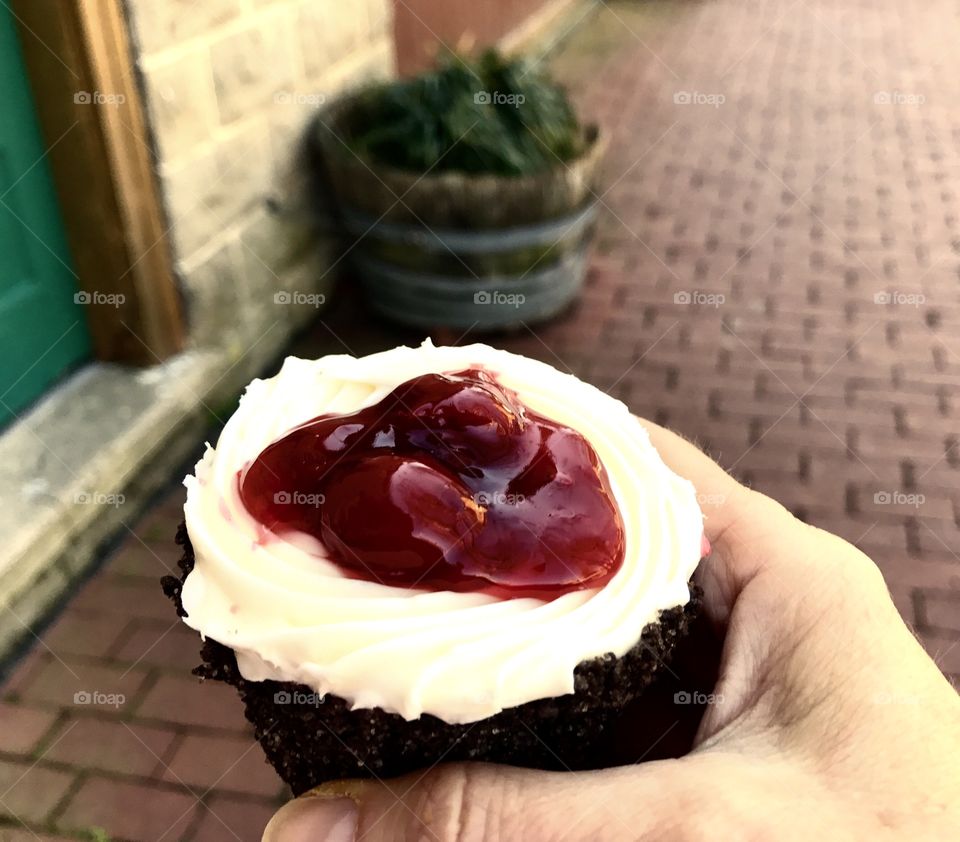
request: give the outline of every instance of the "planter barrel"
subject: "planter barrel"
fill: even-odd
[[[589,235],[597,206],[590,204],[566,217],[545,223],[503,229],[465,231],[380,222],[355,212],[344,212],[344,225],[351,236],[364,238],[352,255],[368,303],[380,315],[419,327],[495,329],[548,319],[562,310],[579,292],[585,272]],[[439,262],[462,261],[463,266],[452,266],[448,272],[429,271],[434,259]],[[406,259],[392,261],[381,256],[384,244],[405,255]],[[531,261],[529,254],[540,255]],[[510,260],[517,264],[511,271]]]
[[[559,313],[576,297],[583,283],[597,209],[593,191],[605,144],[594,126],[585,131],[586,151],[577,159],[536,175],[513,177],[445,172],[423,176],[360,160],[344,145],[343,136],[348,136],[354,99],[348,96],[319,117],[315,135],[336,200],[342,227],[352,246],[349,257],[370,307],[386,318],[415,327],[493,330],[542,321]]]

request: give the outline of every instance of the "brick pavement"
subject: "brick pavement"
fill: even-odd
[[[172,569],[179,554],[170,537],[182,515],[182,491],[176,490],[136,525],[94,578],[84,584],[5,681],[0,692],[0,816],[0,841],[68,838],[126,840],[258,840],[266,822],[287,793],[255,743],[235,693],[217,685],[200,686],[189,674],[198,661],[198,638],[171,615],[171,606],[160,590],[157,578]]]
[[[960,359],[960,225],[957,214],[960,94],[959,12],[951,2],[717,0],[710,2],[623,2],[605,8],[566,46],[554,63],[586,111],[612,134],[603,215],[587,287],[578,306],[556,322],[489,339],[497,345],[546,360],[608,389],[636,410],[697,440],[738,476],[777,498],[802,517],[856,542],[880,564],[901,611],[947,674],[960,676],[960,431],[956,426]],[[238,700],[225,688],[198,685],[188,674],[198,657],[195,638],[174,622],[156,580],[178,557],[171,540],[182,495],[177,490],[140,522],[13,670],[0,689],[0,842],[92,838],[97,827],[116,840],[254,840],[284,792],[252,741]],[[348,288],[297,348],[298,353],[367,352],[421,337],[368,319]],[[87,702],[78,692],[105,694]]]

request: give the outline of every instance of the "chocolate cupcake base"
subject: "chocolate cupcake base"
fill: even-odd
[[[215,641],[207,640],[200,649],[203,663],[193,671],[202,678],[223,681],[236,687],[245,705],[246,716],[271,764],[296,796],[328,780],[352,777],[391,777],[444,761],[473,760],[552,770],[592,768],[602,763],[601,740],[626,705],[637,698],[663,668],[700,609],[699,592],[695,589],[690,603],[661,613],[659,622],[647,625],[638,644],[619,659],[610,654],[581,663],[575,670],[575,693],[529,702],[473,723],[454,726],[428,714],[411,721],[378,708],[351,710],[347,701],[331,694],[321,697],[305,685],[289,682],[245,680],[239,672],[233,650]],[[182,583],[194,565],[194,553],[184,524],[179,527],[176,541],[184,547],[180,577],[163,577],[164,592],[175,602],[179,616],[184,616],[181,598]]]

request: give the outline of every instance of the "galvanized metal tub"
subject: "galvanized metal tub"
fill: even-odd
[[[592,203],[567,216],[544,223],[497,230],[461,231],[370,221],[364,214],[345,212],[344,224],[351,236],[364,237],[351,255],[367,301],[377,313],[403,323],[426,328],[438,327],[495,329],[542,321],[562,311],[580,291],[585,273],[588,247],[597,207]],[[455,264],[444,272],[443,263]],[[391,260],[399,251],[403,256]]]
[[[595,126],[585,129],[587,151],[577,159],[533,176],[510,177],[446,172],[421,176],[361,160],[351,153],[337,129],[350,122],[350,97],[318,117],[315,134],[349,248],[349,258],[371,308],[388,319],[417,327],[492,330],[545,320],[563,310],[577,295],[585,276],[588,249],[597,212],[594,188],[605,144]]]

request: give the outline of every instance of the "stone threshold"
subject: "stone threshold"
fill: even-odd
[[[233,411],[217,405],[233,398],[255,372],[215,350],[189,350],[153,368],[135,369],[108,363],[91,363],[52,391],[0,437],[0,524],[5,538],[0,556],[0,666],[34,638],[40,625],[97,560],[108,543],[131,526],[160,489],[169,484],[172,474],[196,449],[210,427]]]

